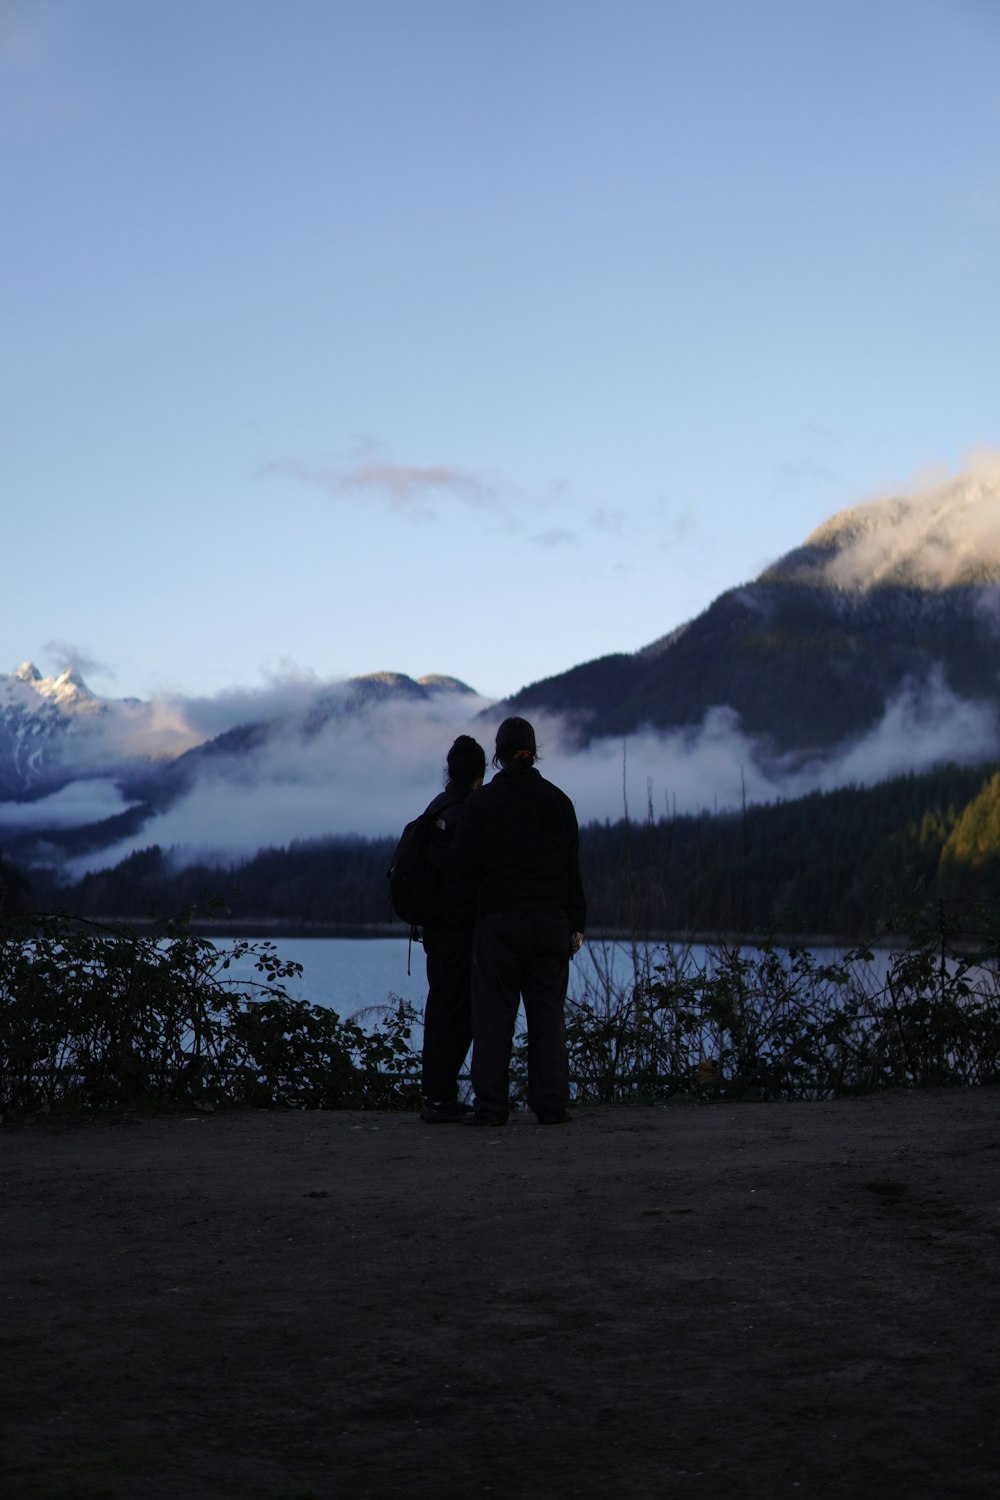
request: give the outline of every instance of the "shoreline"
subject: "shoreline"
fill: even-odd
[[[655,932],[636,935],[625,929],[604,929],[586,935],[585,945],[616,944],[648,947],[669,946],[676,948],[726,946],[762,948],[768,944],[782,949],[849,949],[865,946],[880,950],[906,948],[911,940],[904,934],[889,934],[865,941],[858,937],[828,934],[702,932],[688,933]],[[401,923],[358,923],[316,922],[283,918],[246,918],[195,919],[188,929],[197,936],[245,938],[297,937],[358,939],[391,938],[409,941],[410,931]],[[104,914],[70,919],[96,925],[129,929],[145,932],[156,930],[162,924],[155,918],[119,917]]]

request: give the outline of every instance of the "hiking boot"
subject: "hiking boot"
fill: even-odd
[[[539,1115],[536,1122],[541,1125],[559,1125],[571,1122],[573,1117],[565,1110],[560,1113],[555,1115]]]
[[[431,1124],[444,1123],[463,1123],[468,1112],[468,1106],[459,1102],[450,1102],[425,1100],[420,1113],[420,1119],[425,1123]]]

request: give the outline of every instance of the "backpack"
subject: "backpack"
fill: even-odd
[[[427,925],[441,915],[444,907],[444,894],[441,873],[427,859],[428,846],[433,829],[445,808],[457,803],[447,802],[436,808],[433,814],[426,812],[406,824],[399,839],[387,873],[392,908],[398,917],[413,927]]]

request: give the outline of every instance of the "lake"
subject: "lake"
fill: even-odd
[[[303,973],[300,978],[283,981],[283,986],[290,997],[334,1009],[345,1018],[375,1006],[391,1005],[393,996],[399,996],[421,1011],[426,994],[425,960],[423,947],[413,943],[408,969],[408,943],[405,938],[335,938],[283,937],[278,939],[250,938],[255,942],[271,941],[282,959],[303,964]],[[253,965],[245,960],[231,971],[239,977],[253,974]]]
[[[403,937],[335,938],[283,937],[271,940],[282,958],[303,964],[302,978],[285,982],[290,997],[335,1009],[344,1018],[390,1004],[397,995],[421,1012],[426,996],[425,950],[414,942],[408,966],[408,941]],[[603,986],[607,974],[615,984],[622,984],[633,974],[630,945],[599,940],[588,942],[570,966],[570,995],[580,997],[588,987]],[[691,966],[702,967],[711,960],[707,947],[696,944],[685,950],[682,945],[675,945],[675,952],[689,951]],[[843,952],[841,948],[812,948],[816,961],[831,961]],[[890,955],[875,954],[875,970],[883,975]],[[252,964],[245,962],[232,971],[238,977],[253,975]],[[655,952],[657,945],[643,945],[642,954]]]

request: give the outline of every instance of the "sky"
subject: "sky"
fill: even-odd
[[[103,696],[216,695],[383,670],[457,675],[490,700],[598,655],[645,646],[787,552],[836,511],[962,468],[972,454],[1000,447],[995,351],[1000,347],[1000,5],[978,0],[449,0],[0,0],[0,528],[6,564],[0,606],[0,672],[32,658],[45,673],[73,663]]]

